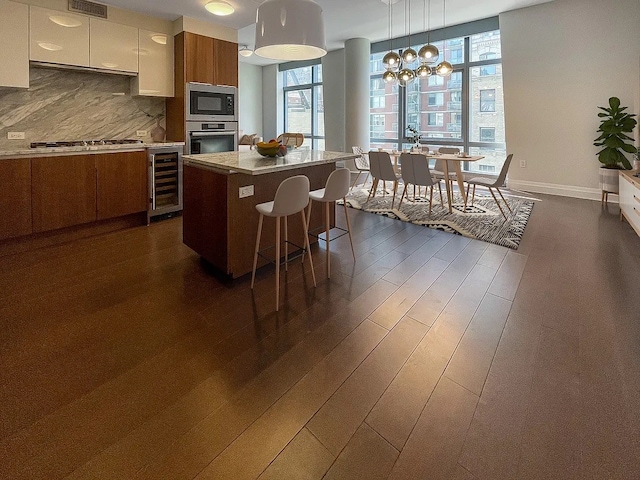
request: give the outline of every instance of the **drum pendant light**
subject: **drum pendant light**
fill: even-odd
[[[267,0],[258,7],[255,37],[255,53],[259,56],[275,60],[306,60],[318,58],[326,55],[325,36],[322,8],[312,0]]]

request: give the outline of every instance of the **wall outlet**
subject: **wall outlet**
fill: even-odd
[[[522,168],[526,168],[526,160],[522,160],[524,159],[520,160],[520,167]]]
[[[10,140],[24,140],[25,138],[25,132],[8,132],[7,137]]]
[[[248,186],[244,186],[239,188],[239,198],[243,198],[253,196],[254,194],[254,185],[250,185]]]
[[[145,130],[137,130],[136,132],[136,136],[139,137],[146,137],[147,135],[147,131]]]

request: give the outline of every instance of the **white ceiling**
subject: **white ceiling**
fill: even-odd
[[[388,23],[388,5],[379,0],[314,0],[323,8],[327,46],[329,51],[342,48],[346,39],[363,37],[375,42],[389,38]],[[239,30],[239,44],[248,44],[252,49],[254,42],[254,29],[257,7],[265,0],[225,0],[236,8],[234,14],[224,17],[213,16],[205,10],[203,6],[211,0],[97,0],[98,2],[171,20],[184,16],[205,20]],[[502,12],[548,2],[552,0],[431,0],[431,29],[443,27],[444,18],[444,7],[446,1],[446,25],[453,25],[495,16]],[[405,35],[405,9],[411,8],[411,21],[407,23],[411,33],[424,31],[424,6],[427,0],[410,0],[410,5],[404,0],[393,5],[393,37]],[[275,62],[251,55],[248,59],[240,57],[241,61],[263,65]]]

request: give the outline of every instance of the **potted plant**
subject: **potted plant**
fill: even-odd
[[[593,141],[596,147],[604,147],[597,154],[599,160],[602,164],[600,171],[600,184],[603,194],[603,200],[606,199],[607,193],[618,193],[619,189],[618,184],[618,169],[631,169],[631,164],[625,153],[634,154],[639,150],[632,143],[634,139],[629,135],[637,125],[635,115],[624,112],[628,107],[620,107],[620,99],[612,96],[609,100],[609,108],[597,107],[603,111],[597,115],[602,119],[598,131],[601,135]]]
[[[412,149],[419,149],[420,147],[420,143],[421,135],[417,128],[412,126],[407,126],[407,130],[411,133],[407,135],[407,138],[411,141],[412,145]]]

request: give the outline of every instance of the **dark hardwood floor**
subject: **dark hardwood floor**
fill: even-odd
[[[354,264],[347,236],[332,243],[332,279],[327,281],[322,247],[313,249],[319,287],[313,288],[308,267],[295,260],[284,277],[281,312],[274,312],[274,269],[259,270],[255,291],[249,289],[250,277],[226,283],[206,270],[195,253],[181,243],[180,218],[0,258],[0,477],[10,479],[321,479],[634,479],[640,469],[640,238],[618,218],[618,207],[568,198],[539,196],[518,252],[350,209],[357,259]]]

